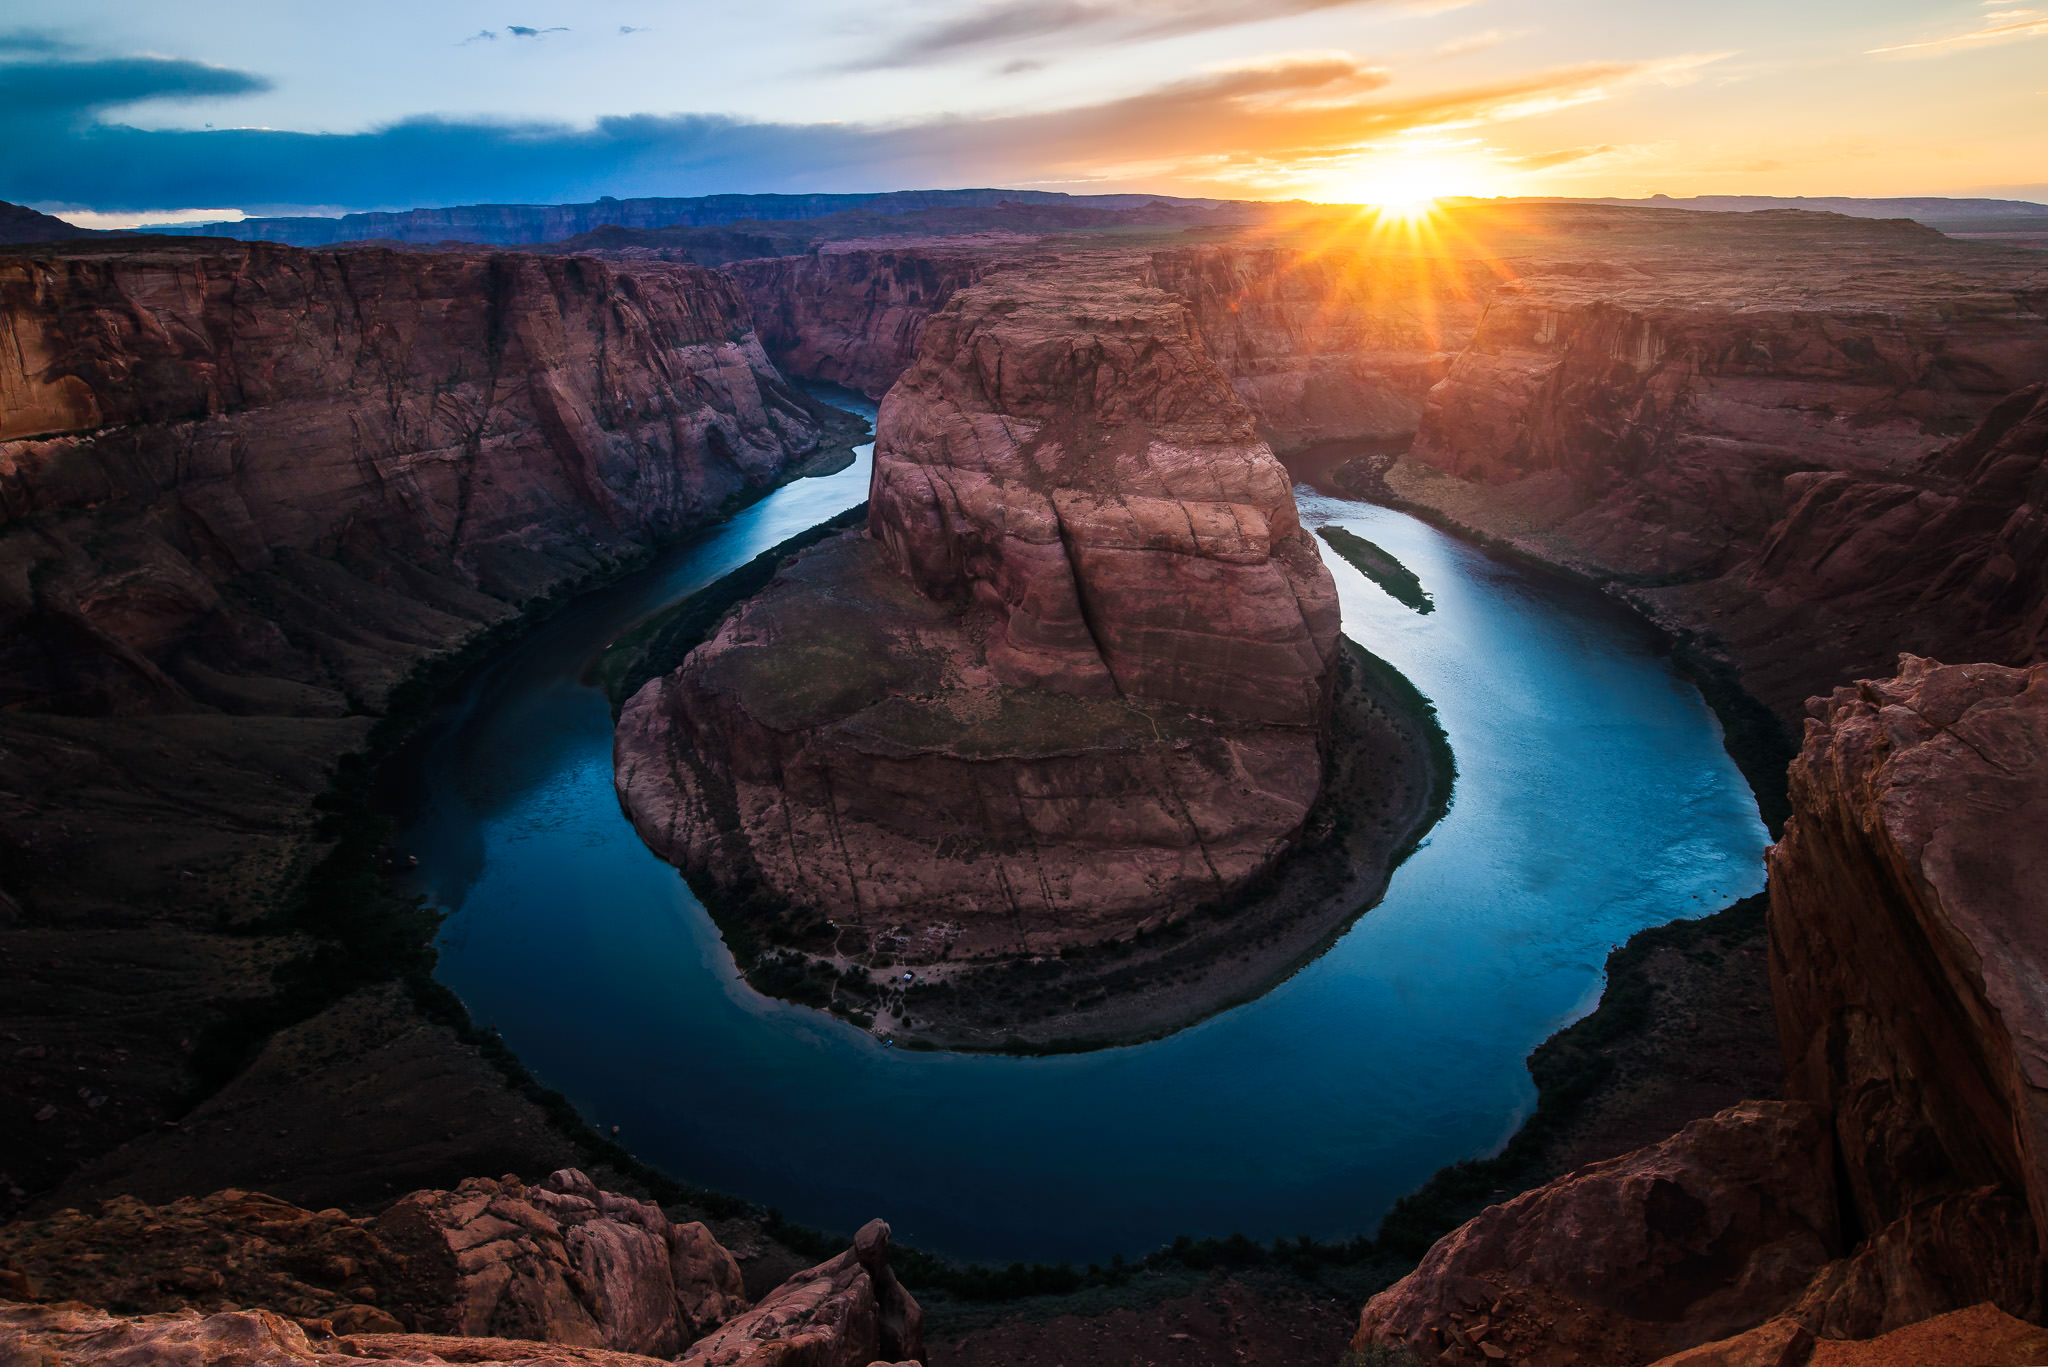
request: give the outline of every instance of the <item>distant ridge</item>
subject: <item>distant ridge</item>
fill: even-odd
[[[1906,218],[1929,223],[1966,219],[2048,216],[2048,204],[2016,200],[1932,197],[1885,198],[1717,195],[1680,198],[1660,194],[1647,198],[1596,198],[1528,197],[1518,202],[1592,204],[1626,207],[1664,208],[1713,212],[1749,212],[1796,209],[1866,218]]]
[[[1219,207],[1231,201],[1137,194],[1078,196],[1056,192],[986,188],[981,189],[904,191],[872,194],[733,194],[672,198],[600,199],[589,203],[554,205],[489,204],[350,214],[337,217],[277,217],[154,228],[155,233],[268,241],[306,247],[372,239],[422,245],[452,241],[511,246],[558,241],[613,225],[630,229],[715,226],[750,220],[799,221],[857,209],[876,214],[892,215],[932,209],[994,206],[1000,203],[1063,205],[1105,210],[1137,209],[1155,203]]]
[[[64,220],[16,204],[0,201],[0,244],[11,245],[72,239],[97,235],[91,230],[78,227]]]

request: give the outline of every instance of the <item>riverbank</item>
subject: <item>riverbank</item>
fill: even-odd
[[[1677,587],[1683,579],[1650,579],[1618,573],[1584,559],[1566,540],[1548,533],[1538,508],[1491,496],[1486,487],[1455,479],[1392,454],[1376,452],[1328,463],[1317,471],[1316,487],[1334,496],[1379,503],[1410,515],[1507,560],[1586,587],[1626,606],[1661,642],[1677,670],[1698,688],[1722,727],[1724,746],[1755,794],[1764,824],[1775,839],[1790,812],[1786,772],[1799,747],[1790,721],[1747,690],[1741,668],[1721,639],[1670,611],[1650,596],[1652,590]]]

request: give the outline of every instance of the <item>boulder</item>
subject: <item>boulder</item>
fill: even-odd
[[[653,1367],[667,1359],[533,1341],[398,1334],[337,1334],[334,1326],[319,1322],[302,1323],[265,1310],[225,1311],[208,1315],[193,1311],[128,1316],[114,1315],[74,1302],[34,1307],[0,1300],[0,1362],[15,1367],[138,1367],[142,1364],[199,1367],[346,1367],[350,1364],[376,1362],[411,1367],[442,1367],[450,1362],[482,1367]]]
[[[923,1311],[888,1266],[890,1226],[877,1219],[861,1228],[851,1249],[792,1278],[762,1298],[760,1304],[688,1349],[680,1360],[687,1367],[863,1367],[875,1362],[923,1361]]]
[[[578,1170],[566,1169],[532,1188],[513,1180],[471,1179],[454,1190],[411,1193],[376,1218],[370,1227],[386,1245],[405,1251],[419,1306],[414,1327],[439,1333],[540,1340],[668,1356],[747,1307],[737,1264],[701,1224],[674,1225],[655,1204],[600,1191]]]
[[[1507,1324],[1518,1325],[1516,1344],[1540,1343],[1545,1351],[1527,1359],[1539,1367],[1581,1352],[1618,1367],[1744,1331],[1790,1308],[1837,1249],[1839,1235],[1826,1116],[1812,1104],[1751,1101],[1692,1124],[1665,1142],[1583,1168],[1486,1211],[1435,1244],[1416,1270],[1366,1304],[1355,1343],[1360,1350],[1375,1342],[1404,1343],[1427,1356],[1464,1348]]]

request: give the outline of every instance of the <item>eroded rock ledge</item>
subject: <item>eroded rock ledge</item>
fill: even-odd
[[[626,703],[616,741],[616,780],[626,809],[654,850],[720,890],[743,961],[753,939],[802,951],[816,986],[867,993],[879,966],[943,981],[967,965],[1072,954],[1185,920],[1196,908],[1226,904],[1296,845],[1323,790],[1337,674],[1337,605],[1332,581],[1297,518],[1287,475],[1206,353],[1184,303],[1114,273],[1039,283],[1011,275],[960,293],[923,330],[917,361],[882,406],[868,526],[799,555],[680,666]],[[1385,741],[1385,778],[1406,797],[1392,843],[1404,841],[1429,804],[1413,728]]]
[[[1487,1211],[1437,1243],[1416,1271],[1365,1307],[1357,1344],[1400,1341],[1435,1363],[1480,1363],[1508,1353],[1534,1367],[1589,1361],[1636,1367],[1676,1352],[1667,1367],[1806,1364],[1818,1340],[1866,1340],[1974,1307],[2037,1322],[2048,1302],[2041,1235],[2048,1169],[2044,1159],[2042,852],[2032,835],[2048,807],[2048,666],[1945,665],[1907,655],[1898,674],[1813,700],[1802,755],[1792,768],[1793,817],[1771,857],[1771,952],[1779,1031],[1788,1064],[1787,1102],[1745,1102],[1638,1152],[1587,1166]]]

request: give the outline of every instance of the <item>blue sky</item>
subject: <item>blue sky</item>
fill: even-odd
[[[925,0],[889,6],[806,0],[709,5],[642,0],[310,4],[9,0],[0,24],[0,198],[128,220],[147,212],[323,210],[750,190],[861,190],[972,183],[1333,200],[1413,193],[1698,194],[2048,194],[2048,12],[1998,0],[1640,4],[1558,0]]]

